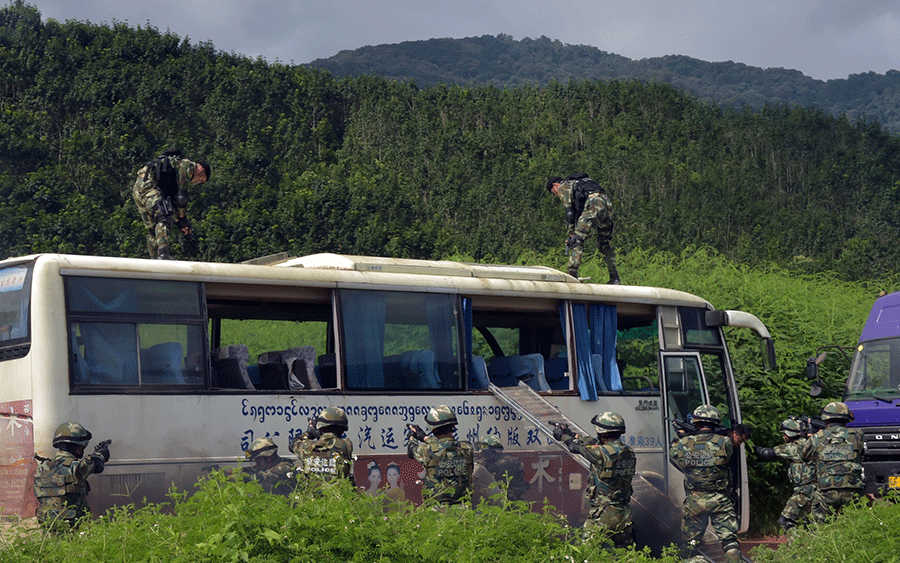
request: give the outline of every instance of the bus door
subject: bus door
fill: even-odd
[[[677,439],[674,420],[689,421],[693,410],[698,406],[707,403],[708,399],[702,361],[698,352],[680,352],[661,352],[663,411],[669,422],[664,425],[666,432],[666,455],[668,455],[668,445]],[[684,497],[683,482],[683,474],[667,462],[666,479],[668,496],[680,504]]]

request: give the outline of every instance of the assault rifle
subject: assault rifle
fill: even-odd
[[[823,421],[818,419],[814,419],[808,416],[797,417],[802,424],[804,438],[808,437],[816,432],[825,428],[827,424]]]
[[[689,422],[676,419],[666,418],[666,420],[672,423],[675,427],[679,435],[693,435],[698,434],[698,430],[695,424]],[[728,436],[730,429],[723,427],[716,427],[713,431],[713,433],[723,436]]]
[[[317,440],[321,437],[321,433],[316,425],[316,417],[308,417],[308,427],[306,433],[309,438],[313,440]]]
[[[103,458],[104,462],[109,460],[110,455],[109,450],[109,446],[112,442],[111,438],[97,443],[94,450],[94,454],[100,454]]]

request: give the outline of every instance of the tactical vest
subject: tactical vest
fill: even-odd
[[[591,483],[587,488],[586,493],[591,500],[592,506],[598,506],[605,503],[607,498],[612,504],[627,505],[632,495],[632,480],[636,471],[636,461],[634,452],[618,439],[603,445],[587,446],[588,451],[595,450],[592,457],[597,461],[592,462],[591,469]]]
[[[177,179],[178,175],[178,160],[184,156],[179,149],[173,149],[165,152],[161,155],[145,163],[146,169],[144,176],[145,180],[152,175],[157,186],[164,197],[172,198],[173,201],[177,198],[179,190]]]
[[[684,472],[685,478],[684,484],[686,491],[709,492],[726,492],[729,486],[728,462],[730,458],[728,446],[728,438],[714,433],[702,433],[681,438],[675,447],[679,450],[678,458]]]
[[[425,465],[426,473],[426,488],[430,489],[435,499],[441,502],[453,503],[460,499],[471,485],[474,462],[473,454],[471,445],[466,442],[461,442],[451,439],[430,440],[426,443],[429,453],[429,459]]]
[[[43,521],[59,518],[66,520],[73,520],[86,515],[89,511],[86,500],[89,487],[86,479],[79,480],[75,473],[77,463],[82,463],[72,455],[65,453],[59,453],[54,459],[41,461],[36,469],[34,479],[34,490],[39,506],[37,510],[38,520]]]
[[[822,490],[835,489],[855,489],[863,487],[861,458],[861,445],[854,430],[841,426],[827,428],[821,432],[816,449],[817,453],[816,475],[818,482],[818,488]]]
[[[352,443],[331,433],[325,433],[317,441],[307,440],[301,441],[295,451],[299,458],[297,468],[302,472],[308,474],[315,474],[328,477],[335,477],[350,478],[352,474]]]
[[[567,177],[566,181],[574,180],[572,195],[572,205],[577,217],[583,212],[586,202],[589,196],[594,193],[606,192],[596,181],[592,179],[585,173],[578,173]]]

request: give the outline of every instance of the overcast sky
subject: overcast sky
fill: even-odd
[[[517,40],[545,36],[569,44],[584,44],[633,59],[678,54],[712,62],[732,61],[763,68],[780,67],[797,70],[816,79],[846,78],[852,74],[900,69],[900,0],[420,0],[24,0],[39,9],[44,19],[89,21],[96,24],[124,22],[133,27],[151,25],[163,32],[170,31],[194,44],[210,40],[217,50],[297,65],[368,45],[389,44],[415,40],[506,34]]]

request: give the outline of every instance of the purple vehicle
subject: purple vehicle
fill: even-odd
[[[881,494],[886,489],[900,489],[900,291],[878,298],[871,309],[854,353],[843,399],[854,415],[854,419],[848,426],[861,428],[864,432],[865,446],[863,458],[865,489],[866,494]],[[813,367],[811,372],[817,381],[813,386],[813,395],[821,385]]]

